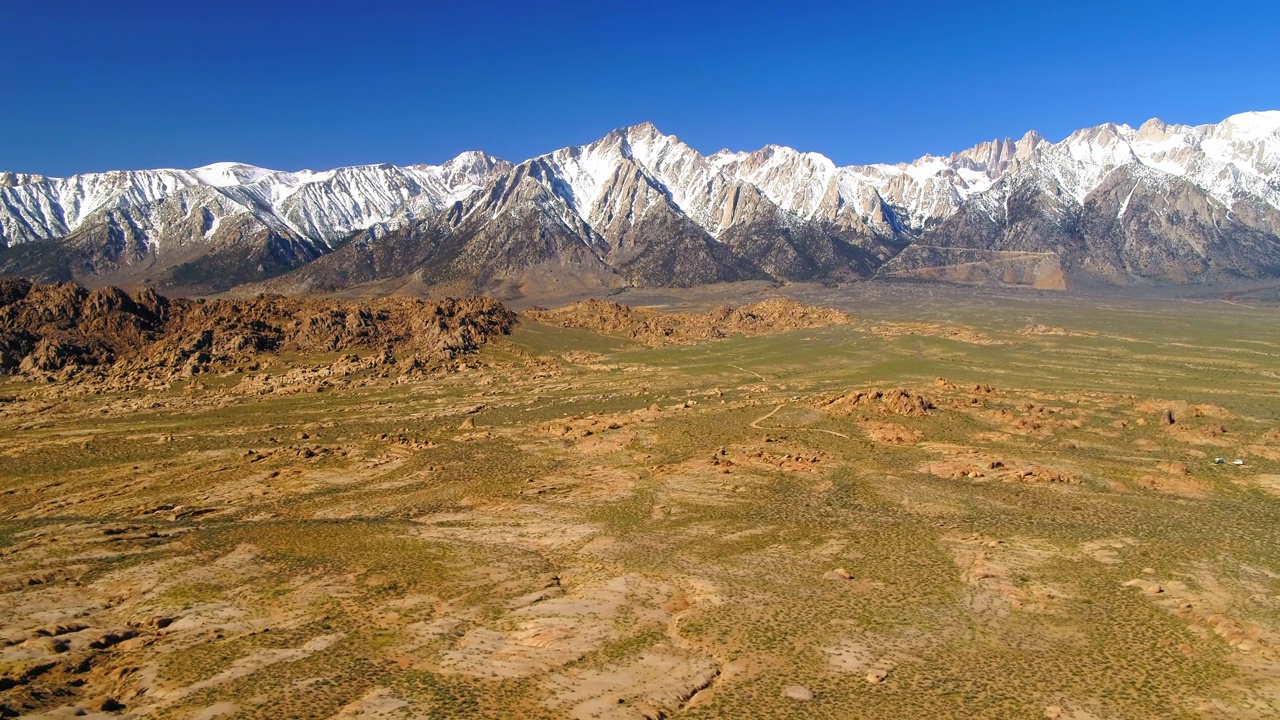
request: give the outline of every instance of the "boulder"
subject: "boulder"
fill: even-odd
[[[803,686],[795,685],[786,687],[783,691],[783,697],[799,701],[806,702],[813,700],[814,696],[811,690]]]

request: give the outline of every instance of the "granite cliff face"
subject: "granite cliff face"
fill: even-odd
[[[1280,275],[1280,112],[1257,112],[1195,127],[1150,121],[1137,128],[1111,124],[1080,130],[1056,144],[1032,132],[1021,138],[990,141],[946,157],[927,156],[910,163],[839,167],[822,155],[779,146],[704,155],[648,123],[612,132],[592,144],[562,149],[515,165],[475,151],[438,166],[369,166],[289,173],[227,163],[197,169],[102,173],[62,179],[4,173],[0,181],[0,272],[43,280],[158,287],[181,293],[210,293],[241,287],[295,293],[412,284],[433,294],[482,291],[504,296],[566,294],[620,286],[685,286],[750,279],[840,281],[876,275],[1061,287],[1084,282],[1117,285],[1209,282]]]

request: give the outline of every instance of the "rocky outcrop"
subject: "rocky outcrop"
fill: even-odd
[[[365,302],[265,296],[242,300],[205,300],[169,299],[149,289],[130,294],[112,286],[91,291],[73,283],[40,285],[21,280],[0,279],[0,370],[34,378],[59,379],[90,372],[119,377],[140,373],[152,378],[196,375],[251,362],[262,354],[318,355],[355,350],[377,351],[390,360],[411,355],[419,364],[448,360],[474,352],[490,337],[509,332],[516,316],[491,298],[447,299],[436,302],[405,298],[387,298]]]
[[[887,391],[879,390],[855,391],[820,402],[816,406],[825,412],[837,415],[848,415],[860,410],[869,410],[911,417],[926,416],[937,407],[930,399],[917,392],[899,388]]]
[[[662,313],[645,308],[637,308],[598,299],[584,301],[554,310],[533,309],[524,312],[531,320],[563,327],[587,329],[599,333],[630,338],[652,345],[682,344],[737,335],[761,335],[850,323],[855,319],[839,310],[808,306],[787,298],[775,298],[742,307],[722,306],[704,314],[682,313]]]

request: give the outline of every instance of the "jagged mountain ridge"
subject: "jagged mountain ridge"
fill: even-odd
[[[0,173],[0,271],[43,279],[138,283],[216,292],[249,282],[291,291],[329,290],[409,275],[426,284],[525,294],[546,286],[688,285],[746,279],[839,280],[879,273],[963,281],[988,280],[1058,286],[1068,278],[1117,284],[1197,281],[1280,274],[1280,112],[1257,112],[1195,127],[1150,120],[1138,128],[1108,124],[1082,130],[1055,144],[1032,132],[1020,139],[991,141],[946,157],[927,156],[910,163],[839,167],[822,155],[772,145],[753,152],[701,153],[647,123],[612,132],[594,143],[558,150],[516,165],[472,151],[439,166],[376,165],[292,173],[227,163],[189,170],[120,171],[59,179]]]
[[[331,242],[355,230],[363,230],[407,212],[436,212],[480,188],[492,173],[510,169],[510,163],[471,150],[439,166],[422,165],[403,167],[385,164],[347,167],[321,172],[306,170],[295,172],[275,171],[237,163],[219,163],[191,170],[114,171],[73,176],[65,179],[9,173],[0,173],[0,188],[4,202],[0,218],[0,239],[7,245],[66,236],[102,212],[150,205],[169,198],[183,199],[192,192],[215,196],[243,211],[256,211],[280,226],[317,242]]]

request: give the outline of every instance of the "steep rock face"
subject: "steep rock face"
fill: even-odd
[[[1277,211],[1256,201],[1239,200],[1236,204],[1251,223],[1188,180],[1138,164],[1119,164],[1080,202],[1057,180],[1036,172],[1019,172],[971,200],[936,228],[924,234],[913,251],[895,259],[886,270],[900,272],[953,264],[1005,262],[1023,254],[1054,256],[1067,277],[1079,282],[1123,285],[1159,282],[1189,283],[1274,275],[1280,264],[1280,240],[1274,231],[1260,230]],[[968,251],[988,251],[996,255],[978,255]]]
[[[612,242],[614,238],[598,226],[609,225],[616,229],[624,227],[627,216],[618,212],[620,207],[633,202],[641,208],[654,202],[651,191],[661,194],[672,207],[710,235],[718,235],[733,219],[724,212],[725,199],[734,189],[734,183],[705,158],[674,136],[663,135],[651,123],[613,131],[601,140],[586,146],[568,148],[543,156],[549,170],[556,178],[557,186],[578,213]],[[633,201],[628,196],[637,191],[642,195]]]
[[[487,187],[429,217],[404,223],[389,229],[381,225],[359,233],[331,253],[261,286],[274,292],[322,292],[386,280],[420,282],[440,293],[506,290],[518,296],[522,287],[545,282],[551,285],[565,284],[563,290],[615,287],[623,282],[603,260],[609,245],[553,191],[545,165],[533,160],[496,177]]]
[[[302,235],[329,243],[348,237],[354,232],[379,226],[393,228],[415,219],[430,217],[457,201],[464,199],[480,189],[494,176],[510,170],[511,164],[479,152],[467,152],[439,166],[417,166],[401,168],[388,164],[339,169],[320,174],[324,178],[302,183],[278,202],[270,203],[275,212]]]
[[[1081,205],[1055,179],[1033,172],[1021,171],[1002,179],[987,191],[976,195],[931,230],[924,232],[919,240],[885,265],[882,272],[899,276],[962,282],[1028,285],[1045,288],[1065,287],[1065,278],[1085,259],[1084,244],[1080,231]]]
[[[1057,253],[1072,256],[1079,244],[1076,238],[1081,205],[1055,181],[1034,175],[1015,175],[997,185],[990,194],[969,203],[957,213],[943,222],[936,230],[923,236],[921,244],[949,247],[968,247],[1003,251]]]
[[[1146,281],[1184,282],[1274,275],[1280,267],[1280,238],[1241,221],[1236,213],[1184,178],[1149,171],[1139,167],[1124,167],[1113,173],[1084,202],[1081,227],[1086,246],[1081,253],[1081,266],[1110,278],[1123,277]],[[1256,214],[1268,214],[1266,208],[1247,203]]]
[[[278,232],[246,217],[243,222],[231,224],[221,238],[202,247],[188,247],[187,259],[167,269],[159,283],[150,279],[145,283],[185,294],[207,294],[221,292],[244,284],[271,278],[303,265],[321,256],[329,248],[289,233]]]
[[[652,177],[635,161],[625,155],[619,158],[611,174],[601,184],[589,218],[609,248],[604,258],[632,285],[685,286],[766,277],[756,269],[736,256],[680,209],[671,196],[668,188]]]
[[[795,281],[824,280],[847,280],[870,276],[880,264],[879,259],[858,244],[861,236],[830,224],[798,221],[782,212],[769,217],[761,217],[752,222],[735,225],[722,235],[721,239],[733,252],[771,277]]]
[[[827,158],[816,153],[802,153],[792,149],[775,145],[770,145],[758,151],[747,153],[727,153],[723,151],[715,156],[716,164],[725,174],[758,188],[780,208],[803,218],[813,218],[838,174],[835,164]]]
[[[334,250],[290,272],[271,279],[256,286],[248,286],[253,290],[293,295],[318,292],[325,293],[404,276],[429,261],[449,232],[449,228],[437,218],[417,221],[389,230],[379,226],[361,232]]]
[[[629,234],[630,245],[610,255],[609,260],[630,284],[644,286],[688,287],[719,282],[731,282],[750,279],[768,279],[768,275],[746,260],[734,254],[729,246],[712,238],[686,217],[662,207],[634,226]]]
[[[82,222],[96,211],[112,207],[124,208],[152,203],[195,183],[194,179],[182,171],[155,170],[132,172],[119,171],[75,176],[64,179],[27,176],[26,182],[11,181],[7,186],[0,186],[0,244],[7,246],[44,239],[63,237],[79,227]]]
[[[547,186],[544,165],[529,161],[446,213],[451,230],[428,260],[416,270],[416,277],[429,284],[450,287],[468,287],[491,292],[506,286],[523,295],[521,288],[564,283],[586,287],[605,287],[616,284],[613,272],[601,257],[608,245]]]
[[[23,275],[42,281],[93,280],[106,279],[180,289],[187,292],[215,292],[284,272],[321,256],[327,247],[298,234],[282,223],[263,220],[251,210],[207,188],[193,187],[145,204],[103,208],[89,215],[65,238],[22,244],[0,255],[0,269],[9,274]]]

